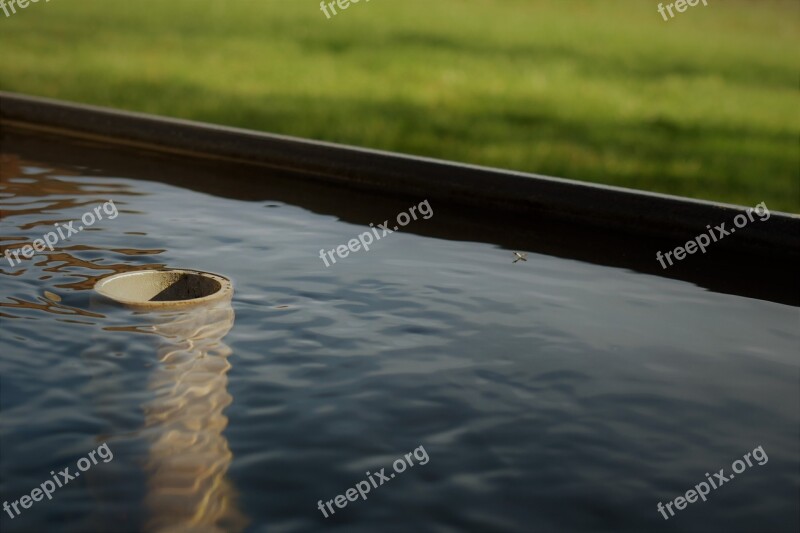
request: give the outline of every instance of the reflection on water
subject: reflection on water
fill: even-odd
[[[29,260],[21,256],[22,262],[12,267],[5,257],[6,250],[20,248],[52,229],[53,225],[76,219],[86,210],[86,206],[94,206],[111,198],[119,205],[125,205],[123,198],[144,195],[121,183],[99,183],[76,177],[75,171],[48,169],[10,154],[0,154],[0,176],[2,204],[3,231],[0,235],[0,273],[20,277],[33,268],[42,280],[50,279],[53,275],[64,273],[79,280],[54,285],[62,289],[90,290],[98,279],[110,274],[145,268],[158,268],[166,265],[155,263],[145,266],[132,265],[125,261],[112,263],[95,258],[85,259],[80,257],[80,252],[109,251],[125,256],[147,256],[162,253],[164,249],[102,248],[81,244],[82,236],[78,235],[69,240],[57,243],[52,253],[38,254]],[[12,298],[13,303],[0,303],[0,307],[22,307],[41,308],[42,302]],[[57,308],[48,306],[47,310],[59,309],[63,313],[92,316],[84,310],[63,306]],[[132,211],[122,208],[118,210],[123,215]]]
[[[232,458],[226,438],[221,434],[229,422],[222,412],[233,400],[226,388],[231,349],[221,341],[233,326],[234,313],[229,299],[220,303],[183,312],[155,313],[154,331],[164,340],[158,352],[158,364],[149,383],[155,397],[146,406],[146,437],[152,442],[147,463],[148,481],[147,506],[149,510],[148,531],[240,531],[244,526],[244,517],[235,507],[232,486],[225,476]]]

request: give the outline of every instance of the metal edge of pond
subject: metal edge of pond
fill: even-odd
[[[729,228],[735,215],[761,202],[762,198],[753,198],[752,205],[745,207],[459,163],[222,126],[29,96],[0,91],[0,124],[125,145],[180,155],[228,160],[297,172],[316,180],[378,192],[420,196],[429,199],[442,199],[482,210],[493,209],[527,212],[591,225],[592,230],[613,229],[645,236],[674,237],[687,241],[706,230],[706,226],[725,222]],[[748,224],[748,231],[719,243],[740,251],[756,251],[778,256],[795,255],[800,251],[800,216],[770,210],[770,224]]]

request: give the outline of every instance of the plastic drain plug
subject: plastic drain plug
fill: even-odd
[[[141,308],[158,309],[184,307],[199,305],[220,301],[232,296],[232,285],[230,280],[222,276],[206,272],[181,269],[172,270],[141,270],[112,275],[102,279],[95,284],[95,291],[101,295],[126,306]]]

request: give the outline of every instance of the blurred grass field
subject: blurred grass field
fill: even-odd
[[[795,0],[710,0],[665,23],[656,10],[658,2],[647,0],[375,0],[356,4],[328,21],[315,0],[56,0],[34,4],[7,18],[0,11],[0,89],[485,165],[752,206],[764,200],[771,209],[800,212],[800,4]]]

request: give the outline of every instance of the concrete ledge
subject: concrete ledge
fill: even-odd
[[[457,203],[477,209],[523,212],[590,225],[594,231],[608,229],[644,236],[687,240],[705,231],[706,225],[731,224],[734,217],[747,207],[724,204],[463,164],[201,123],[0,92],[0,124],[20,128],[143,148],[159,152],[248,163],[300,173],[310,179],[376,192],[411,195]],[[749,224],[747,231],[719,242],[717,247],[777,256],[796,256],[800,254],[800,217],[772,211],[768,223]],[[762,202],[762,198],[753,198],[753,205]]]

